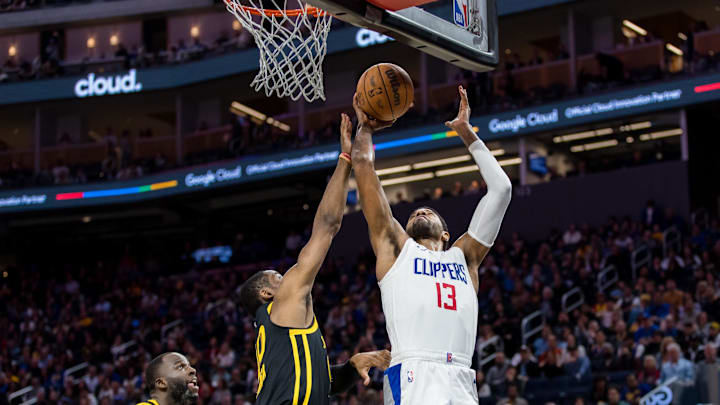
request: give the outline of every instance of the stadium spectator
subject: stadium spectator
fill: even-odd
[[[538,377],[540,373],[537,361],[532,355],[528,346],[524,345],[520,348],[520,352],[513,357],[513,366],[517,368],[519,378],[526,380],[530,378]]]
[[[580,353],[578,346],[568,347],[569,357],[564,364],[565,373],[578,381],[582,381],[591,378],[590,370],[591,372],[590,362],[586,356]]]
[[[576,228],[575,224],[570,224],[568,229],[563,235],[563,242],[570,247],[572,247],[581,241],[582,235]]]
[[[470,184],[465,190],[465,195],[470,195],[479,194],[481,190],[480,189],[480,183],[476,180],[472,180]]]
[[[640,402],[638,401],[648,392],[643,390],[640,386],[638,379],[636,375],[631,373],[626,378],[625,384],[622,389],[621,393],[621,397],[626,401],[632,405],[636,405]]]
[[[519,387],[515,384],[510,384],[507,388],[507,397],[504,398],[497,402],[497,405],[528,405],[528,401],[525,399],[519,396]]]
[[[485,379],[485,375],[480,369],[476,373],[476,384],[478,388],[478,396],[481,400],[491,397],[491,391],[490,387]]]
[[[607,400],[608,396],[608,382],[606,377],[596,377],[593,382],[591,400],[594,403],[602,403]]]
[[[620,391],[617,386],[611,386],[608,390],[608,398],[607,402],[604,402],[604,404],[611,405],[629,405],[628,402],[624,401],[621,396]]]
[[[682,356],[681,349],[679,345],[675,343],[671,343],[667,348],[669,358],[662,365],[661,373],[659,382],[662,383],[674,377],[678,378],[679,381],[686,384],[693,384],[695,377],[695,371],[692,363],[683,357]]]
[[[506,374],[511,365],[507,360],[504,352],[500,351],[496,353],[496,355],[493,366],[488,371],[486,377],[487,381],[490,386],[493,395],[505,391]]]

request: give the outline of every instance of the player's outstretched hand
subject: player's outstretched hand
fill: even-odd
[[[348,115],[344,113],[341,114],[340,138],[341,152],[351,154],[352,150],[352,124],[350,119]]]
[[[355,368],[363,380],[363,385],[368,386],[371,381],[368,373],[369,373],[370,368],[375,367],[384,370],[390,365],[391,355],[389,351],[385,350],[379,350],[381,351],[368,352],[355,354],[350,360],[350,362]]]
[[[471,110],[468,101],[467,92],[462,85],[458,86],[460,97],[460,102],[459,111],[457,116],[454,120],[445,122],[445,125],[454,130],[458,130],[462,126],[469,125],[469,119]]]
[[[353,98],[353,107],[355,111],[358,121],[359,129],[362,128],[368,129],[373,132],[392,126],[396,121],[380,121],[370,117],[362,110],[358,103],[358,97],[357,92]]]

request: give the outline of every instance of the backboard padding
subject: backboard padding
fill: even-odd
[[[400,42],[446,61],[464,69],[482,72],[494,70],[498,63],[497,13],[495,0],[487,0],[487,35],[479,36],[457,26],[452,22],[436,16],[418,7],[413,7],[395,12],[383,9],[363,1],[355,0],[307,0],[310,4],[328,11],[336,17],[356,26],[367,28],[389,36]]]

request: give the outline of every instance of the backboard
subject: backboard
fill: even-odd
[[[464,69],[480,72],[494,70],[499,62],[496,0],[442,0],[427,4],[425,9],[439,4],[452,2],[452,12],[443,18],[419,7],[412,7],[394,11],[375,5],[392,3],[386,0],[373,0],[374,4],[361,0],[307,0],[308,3],[327,11],[338,18],[356,26],[367,28],[391,37],[398,41],[453,64]],[[414,1],[416,5],[428,1]]]

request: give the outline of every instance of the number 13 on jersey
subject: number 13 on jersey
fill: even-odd
[[[456,311],[457,310],[455,286],[451,284],[445,283],[436,283],[437,297],[437,304],[439,308],[444,308],[448,310]]]

